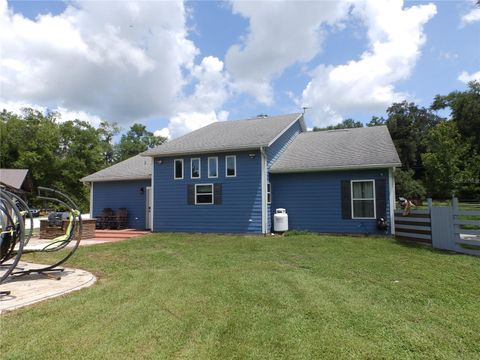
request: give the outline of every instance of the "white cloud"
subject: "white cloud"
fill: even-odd
[[[181,96],[186,80],[181,72],[194,68],[194,59],[199,50],[188,38],[186,26],[186,11],[182,2],[76,2],[59,15],[40,15],[33,21],[9,10],[5,0],[0,0],[0,42],[2,46],[2,54],[0,62],[0,85],[2,89],[0,100],[4,102],[19,101],[46,107],[51,105],[73,112],[90,113],[105,119],[126,124],[148,118],[174,114],[176,101]]]
[[[228,112],[221,111],[217,114],[214,110],[208,113],[204,112],[196,112],[180,113],[170,119],[169,125],[168,129],[163,129],[159,131],[165,132],[167,131],[171,138],[175,138],[186,133],[190,132],[199,128],[210,124],[217,121],[222,121],[227,120],[228,116]]]
[[[473,73],[469,73],[465,71],[464,71],[458,76],[458,80],[464,83],[467,83],[471,81],[479,81],[480,83],[480,71],[475,72]]]
[[[174,110],[177,115],[171,117],[167,128],[160,131],[168,131],[169,137],[174,138],[199,128],[215,121],[226,120],[228,116],[228,112],[219,110],[230,94],[229,76],[224,70],[223,62],[217,58],[212,56],[208,56],[203,58],[200,64],[192,67],[191,73],[192,79],[195,84],[192,94],[181,99]]]
[[[171,137],[170,132],[168,128],[162,128],[162,129],[154,131],[154,135],[157,136],[166,137],[164,138],[170,139]]]
[[[231,2],[233,12],[249,19],[249,27],[247,36],[241,40],[241,43],[231,46],[226,55],[225,59],[228,71],[232,74],[236,90],[249,93],[262,103],[271,104],[273,100],[273,93],[271,85],[272,79],[280,75],[288,67],[298,62],[307,62],[320,52],[324,36],[321,26],[325,24],[336,25],[348,14],[348,2],[321,1],[301,2],[289,1],[263,2],[243,1]]]
[[[461,17],[461,25],[463,26],[467,25],[471,23],[480,21],[480,10],[479,8],[475,8],[471,10],[466,14]]]
[[[403,1],[371,1],[355,2],[352,15],[360,19],[366,26],[369,43],[367,50],[363,52],[358,60],[352,60],[343,65],[334,66],[321,64],[313,72],[313,77],[304,90],[302,96],[302,105],[310,106],[316,126],[337,123],[343,115],[351,112],[365,111],[369,112],[384,111],[388,105],[395,101],[405,99],[408,95],[394,90],[394,85],[397,81],[407,79],[421,54],[420,50],[426,39],[423,30],[423,26],[436,12],[436,7],[432,4],[413,6],[403,9]]]
[[[36,104],[34,104],[18,101],[10,101],[6,102],[0,101],[0,111],[6,110],[16,114],[21,114],[23,108],[31,108],[39,111],[45,114],[47,111],[59,113],[58,121],[61,122],[73,120],[79,120],[86,121],[95,127],[99,126],[102,120],[100,117],[94,114],[82,111],[72,111],[60,106],[61,107],[47,107]]]
[[[20,103],[24,106],[40,109],[52,108],[68,119],[76,117],[87,120],[96,125],[100,122],[100,118],[126,125],[147,119],[167,117],[171,118],[167,129],[158,130],[162,136],[175,137],[201,126],[222,116],[221,107],[230,94],[228,76],[224,70],[223,62],[212,56],[204,56],[199,64],[194,63],[199,51],[188,37],[187,24],[188,12],[182,1],[156,2],[143,1],[121,2],[75,2],[59,15],[40,15],[33,21],[9,10],[5,0],[0,0],[0,42],[2,46],[2,55],[0,59],[0,103],[13,109],[14,103]],[[191,95],[184,94],[187,88],[194,88]]]

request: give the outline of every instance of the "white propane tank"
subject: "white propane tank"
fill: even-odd
[[[283,232],[288,231],[288,216],[285,209],[281,208],[277,208],[275,213],[274,216],[274,231],[277,232]]]

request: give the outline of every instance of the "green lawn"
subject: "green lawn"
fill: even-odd
[[[91,270],[99,277],[98,283],[89,288],[5,315],[1,319],[1,359],[324,359],[480,359],[480,258],[433,251],[426,248],[404,245],[385,238],[343,237],[309,235],[281,237],[262,237],[156,234],[142,238],[118,243],[81,248],[68,265]],[[41,256],[32,259],[40,262]]]

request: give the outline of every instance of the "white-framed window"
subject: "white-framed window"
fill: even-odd
[[[269,181],[267,184],[267,204],[271,204],[271,184]]]
[[[191,164],[191,178],[193,179],[197,179],[201,177],[201,162],[200,158],[192,158],[190,162]]]
[[[208,157],[208,178],[217,178],[218,176],[218,157]]]
[[[183,179],[184,177],[184,160],[182,159],[175,159],[174,162],[174,179]]]
[[[375,180],[351,180],[351,197],[352,219],[376,219],[376,212],[375,185]]]
[[[225,157],[225,171],[226,177],[235,177],[236,175],[236,155],[229,155]]]
[[[213,184],[195,184],[195,204],[198,205],[204,205],[213,204],[214,202],[214,188]]]

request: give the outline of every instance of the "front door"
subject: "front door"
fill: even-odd
[[[151,187],[146,187],[146,217],[145,215],[146,221],[146,229],[152,229],[152,194]]]

